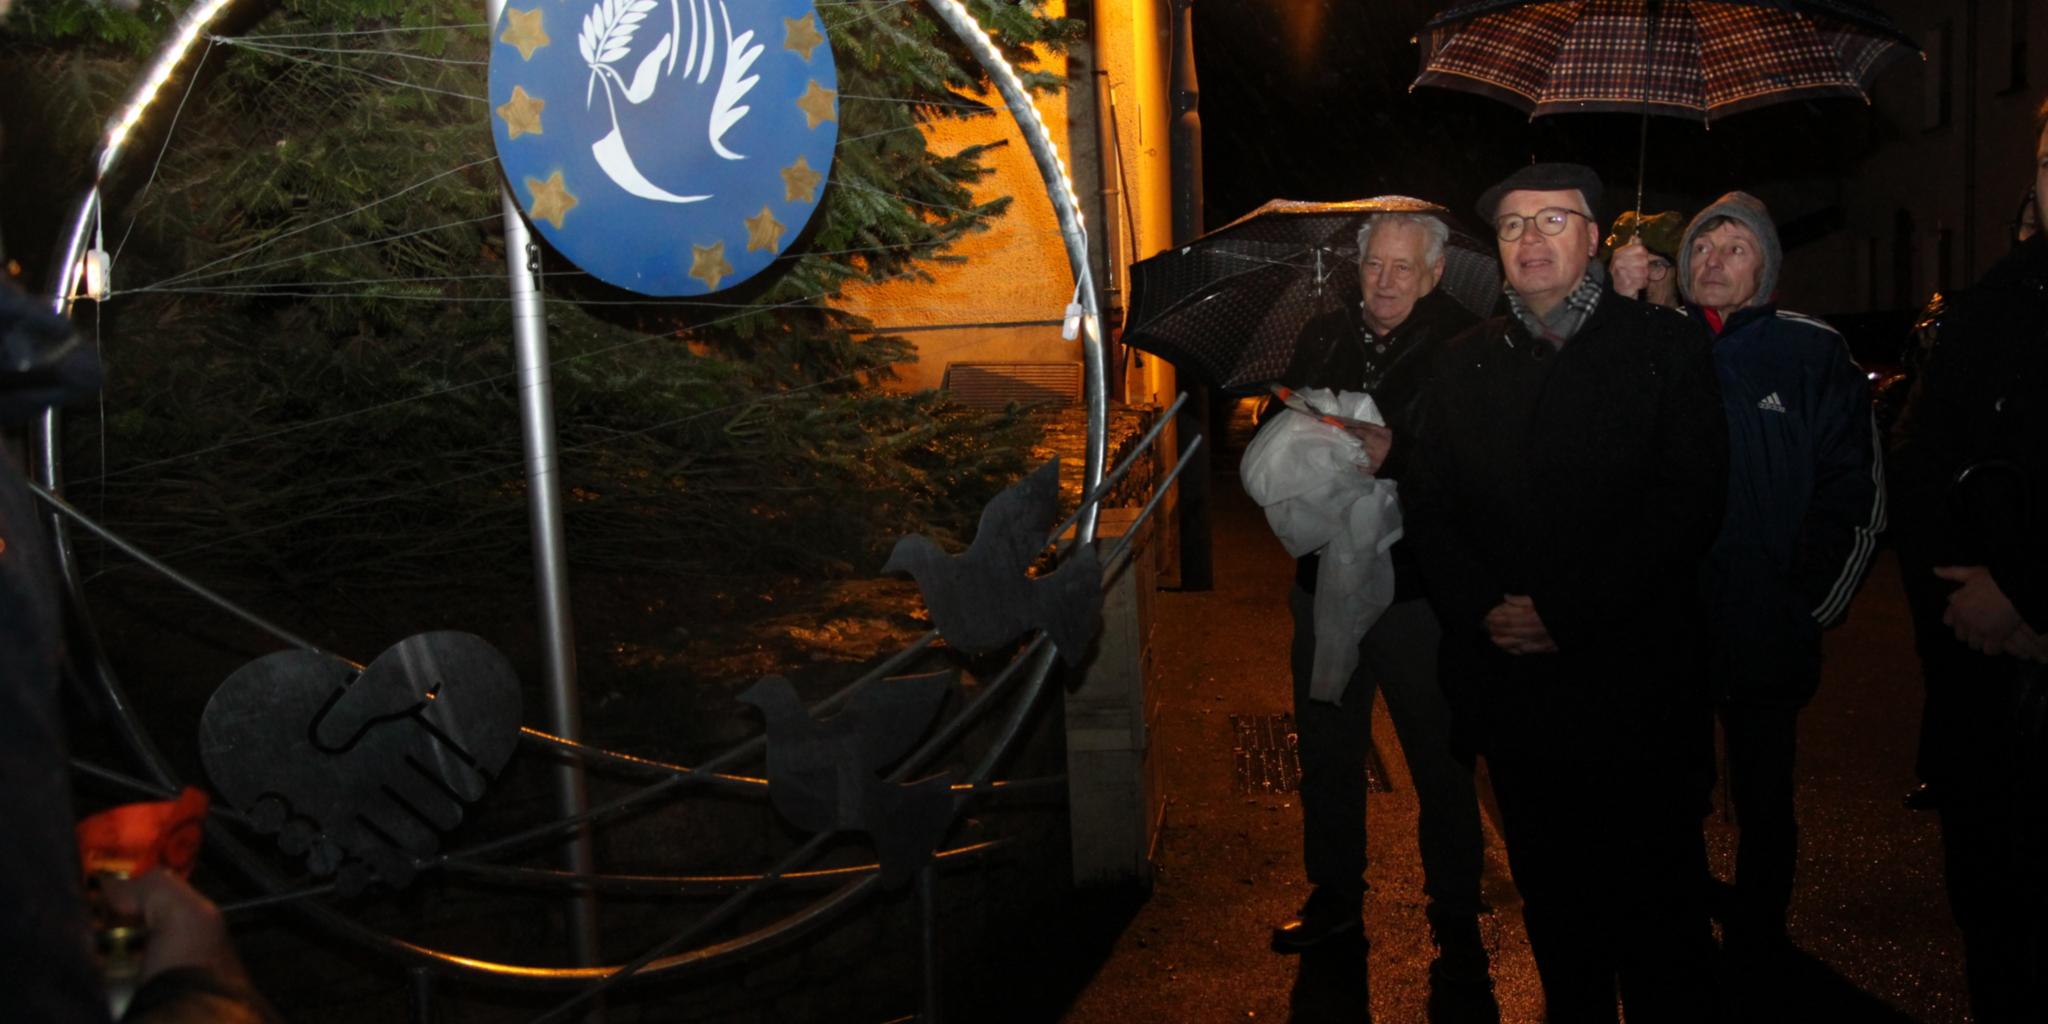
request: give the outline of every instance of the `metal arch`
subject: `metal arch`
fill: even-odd
[[[175,25],[171,41],[163,47],[110,120],[94,159],[95,175],[75,211],[50,283],[53,312],[69,319],[79,270],[93,223],[100,213],[102,183],[123,153],[130,133],[154,102],[161,89],[199,43],[205,30],[234,0],[202,0],[186,10]],[[91,671],[116,711],[122,737],[159,784],[172,785],[176,775],[139,724],[125,691],[105,657],[84,599],[83,585],[65,518],[52,509],[44,519],[64,582],[76,612],[74,629],[82,633],[92,661]],[[62,494],[62,438],[59,411],[54,406],[38,417],[31,431],[30,455],[35,479],[51,493]]]
[[[1108,385],[1097,294],[1089,264],[1082,215],[1054,143],[1026,89],[973,16],[956,0],[927,0],[933,11],[969,49],[997,87],[1022,132],[1054,205],[1075,280],[1086,375],[1087,415],[1084,500],[1076,525],[1079,543],[1094,540],[1106,455]],[[101,204],[101,184],[123,154],[128,135],[151,106],[165,82],[185,63],[206,29],[234,0],[203,0],[182,14],[170,42],[162,49],[110,123],[95,160],[95,178],[78,205],[57,264],[51,294],[53,311],[67,318],[72,311],[77,270]],[[467,974],[548,986],[583,984],[617,972],[614,967],[530,968],[488,962],[430,949],[386,935],[321,904],[302,904],[300,909],[322,924],[369,947]],[[159,785],[176,785],[176,774],[145,732],[95,637],[66,521],[53,510],[46,521],[92,657],[91,673],[116,706],[129,747]],[[849,908],[875,884],[872,876],[851,881],[803,911],[746,935],[683,954],[652,958],[637,975],[648,977],[725,961],[738,953],[787,942]],[[1043,693],[1054,653],[1042,638],[1018,657],[1033,661],[1003,737],[975,771],[975,782],[985,782],[1014,740],[1024,715]],[[35,423],[32,448],[37,478],[52,494],[62,494],[61,424],[54,408]],[[250,847],[212,827],[212,843],[262,888],[276,893],[286,885]]]
[[[1052,199],[1076,284],[1076,300],[1082,308],[1081,326],[1086,378],[1087,427],[1084,495],[1094,495],[1102,478],[1106,457],[1108,390],[1105,349],[1100,333],[1099,299],[1092,275],[1080,205],[1053,141],[1032,99],[1005,58],[996,50],[988,34],[958,0],[927,0],[928,6],[971,51],[1001,93],[1028,146]],[[1094,540],[1100,502],[1085,503],[1077,527],[1077,542],[1084,544]]]

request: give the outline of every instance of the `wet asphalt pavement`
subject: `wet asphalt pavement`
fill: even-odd
[[[1288,712],[1286,593],[1293,567],[1233,475],[1238,454],[1229,451],[1217,463],[1214,591],[1159,594],[1155,653],[1164,700],[1156,750],[1165,760],[1169,800],[1155,889],[1111,941],[1106,957],[1061,1018],[1073,1024],[1256,1021],[1424,1021],[1430,951],[1414,836],[1416,808],[1383,703],[1375,709],[1374,733],[1392,790],[1371,795],[1368,942],[1300,958],[1268,952],[1269,931],[1307,894],[1300,867],[1299,807],[1291,794],[1246,793],[1233,785],[1232,717]],[[1801,719],[1801,865],[1788,928],[1802,955],[1787,974],[1774,980],[1729,976],[1730,1021],[1965,1022],[1959,939],[1942,896],[1937,825],[1933,813],[1906,810],[1920,703],[1918,677],[1894,559],[1883,550],[1845,625],[1829,634],[1823,689]],[[1541,1021],[1541,996],[1494,821],[1488,820],[1487,892],[1495,910],[1485,927],[1504,1022]],[[1735,831],[1719,791],[1706,827],[1713,865],[1720,878],[1731,876]]]

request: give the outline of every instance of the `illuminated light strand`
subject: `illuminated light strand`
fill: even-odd
[[[200,38],[206,26],[226,8],[232,0],[203,0],[200,4],[188,10],[180,23],[172,45],[164,50],[150,68],[131,99],[109,124],[102,146],[96,173],[99,178],[105,178],[127,137],[153,102],[158,93]]]

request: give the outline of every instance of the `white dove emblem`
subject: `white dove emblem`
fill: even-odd
[[[613,89],[615,84],[628,103],[637,105],[651,97],[660,79],[673,75],[680,54],[681,6],[690,8],[689,40],[682,70],[683,80],[702,85],[710,78],[722,35],[725,55],[709,118],[708,141],[713,151],[726,160],[746,159],[723,144],[724,135],[747,115],[751,107],[738,105],[760,78],[747,73],[764,50],[751,29],[734,35],[724,0],[717,0],[719,19],[713,20],[711,0],[669,0],[672,27],[636,66],[629,84],[613,65],[630,57],[632,38],[647,15],[659,6],[659,0],[599,0],[582,21],[578,39],[579,52],[591,71],[586,88],[586,108],[593,102],[596,86],[603,85],[613,129],[590,147],[597,164],[613,182],[632,195],[666,203],[689,203],[710,199],[710,195],[677,195],[653,183],[635,165],[622,134]]]

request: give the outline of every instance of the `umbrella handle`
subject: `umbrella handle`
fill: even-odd
[[[1642,70],[1645,79],[1642,89],[1641,121],[1639,133],[1638,176],[1635,204],[1635,212],[1640,223],[1644,202],[1644,185],[1646,174],[1647,142],[1650,111],[1650,79],[1652,63],[1653,45],[1663,0],[1647,0],[1646,7],[1645,43]]]

